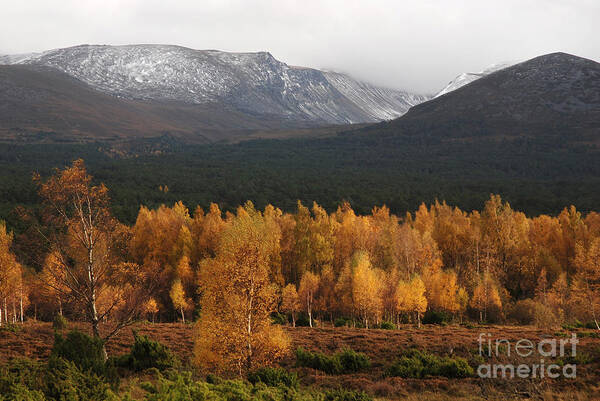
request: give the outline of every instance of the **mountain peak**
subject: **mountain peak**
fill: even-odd
[[[553,53],[531,59],[484,76],[456,90],[414,107],[405,115],[385,127],[377,126],[373,128],[400,134],[452,137],[543,135],[556,135],[596,141],[600,138],[600,64],[591,60],[563,53]]]

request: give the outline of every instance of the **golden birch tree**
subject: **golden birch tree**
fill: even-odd
[[[258,366],[273,363],[289,351],[289,340],[280,327],[272,325],[270,315],[276,308],[277,299],[275,286],[270,282],[270,262],[279,248],[279,237],[270,229],[271,225],[266,223],[263,216],[249,201],[243,208],[239,208],[236,215],[222,233],[215,258],[205,260],[200,267],[200,279],[202,315],[196,326],[194,354],[196,363],[202,368],[208,371],[243,374]]]

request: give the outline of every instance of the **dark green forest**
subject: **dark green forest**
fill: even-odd
[[[558,213],[565,206],[573,204],[582,211],[597,210],[600,199],[600,160],[597,147],[568,142],[553,136],[532,138],[516,137],[505,139],[479,138],[475,141],[403,136],[339,135],[335,137],[316,139],[255,140],[234,144],[188,145],[172,142],[158,154],[131,150],[126,156],[115,157],[106,144],[0,144],[0,219],[7,220],[9,226],[19,231],[19,220],[14,210],[17,205],[34,206],[39,202],[32,179],[34,170],[45,176],[79,158],[83,158],[91,174],[110,189],[113,211],[120,220],[129,224],[133,222],[141,204],[151,207],[181,200],[192,209],[197,205],[204,207],[215,201],[225,210],[231,210],[250,199],[260,209],[270,202],[285,210],[295,210],[297,199],[308,205],[316,201],[330,211],[346,200],[359,214],[368,213],[373,206],[386,204],[396,215],[415,210],[420,203],[444,200],[465,210],[481,209],[491,192],[499,194],[516,208],[530,215]]]

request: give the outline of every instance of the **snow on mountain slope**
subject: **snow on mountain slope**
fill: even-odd
[[[343,74],[324,72],[316,69],[293,67],[277,60],[268,52],[248,53],[230,53],[213,50],[195,50],[179,46],[161,45],[94,46],[83,45],[69,48],[52,50],[39,54],[13,60],[5,58],[4,63],[18,63],[50,66],[62,71],[84,82],[101,91],[125,98],[174,101],[199,104],[225,104],[249,114],[323,123],[352,123],[371,122],[393,119],[403,114],[413,105],[428,100],[427,96],[412,94],[397,90],[376,87],[353,79]]]
[[[7,55],[0,55],[0,65],[5,64],[15,64],[20,63],[32,57],[39,55],[39,53],[23,53],[25,54]]]
[[[454,79],[445,87],[433,97],[436,98],[466,85],[484,76],[488,75],[492,73],[511,66],[517,63],[515,62],[505,62],[503,63],[493,64],[480,72],[474,73],[463,73],[458,76]]]
[[[387,120],[399,117],[407,112],[409,108],[415,105],[429,100],[431,96],[410,93],[381,87],[377,87],[367,83],[358,81],[347,75],[334,72],[325,72],[325,77],[337,90],[367,113],[370,119],[374,121],[381,120]]]

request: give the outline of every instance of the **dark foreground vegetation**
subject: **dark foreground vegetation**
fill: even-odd
[[[250,373],[247,379],[227,380],[211,375],[202,380],[193,377],[192,372],[181,368],[177,359],[161,344],[137,335],[129,353],[105,361],[102,354],[102,346],[96,339],[78,331],[71,331],[64,337],[56,333],[53,349],[47,363],[26,359],[14,359],[0,366],[0,399],[10,401],[76,400],[80,401],[133,400],[132,393],[144,393],[143,399],[148,401],[185,400],[275,400],[369,401],[372,397],[362,392],[339,390],[318,391],[298,388],[297,375],[280,368],[262,368]],[[131,381],[127,386],[120,386],[121,379],[143,371],[149,380],[141,382]]]
[[[104,362],[101,347],[97,340],[87,335],[85,327],[67,322],[66,329],[53,331],[48,324],[26,324],[13,333],[4,328],[0,337],[0,399],[30,401],[77,400],[81,401],[124,400],[170,401],[175,400],[264,400],[367,401],[375,399],[444,400],[508,400],[525,399],[558,400],[592,400],[596,391],[600,361],[600,339],[582,337],[578,359],[562,363],[578,363],[578,379],[536,380],[482,380],[476,378],[475,369],[485,360],[477,354],[477,335],[481,330],[511,339],[528,338],[534,340],[561,333],[568,335],[571,331],[549,332],[527,327],[503,326],[484,326],[471,328],[455,325],[444,326],[432,325],[419,329],[413,326],[403,326],[397,330],[377,330],[338,328],[286,328],[298,352],[289,354],[279,365],[256,368],[243,377],[220,376],[199,372],[191,363],[189,351],[173,338],[182,336],[190,341],[193,329],[190,325],[139,323],[133,333],[122,334],[108,344],[111,357]],[[26,349],[19,357],[8,357],[10,351],[19,347]],[[43,345],[48,353],[34,354],[39,345]],[[437,340],[442,337],[449,338],[443,345]],[[493,361],[507,361],[504,354]],[[332,350],[329,344],[336,344],[340,348]]]

